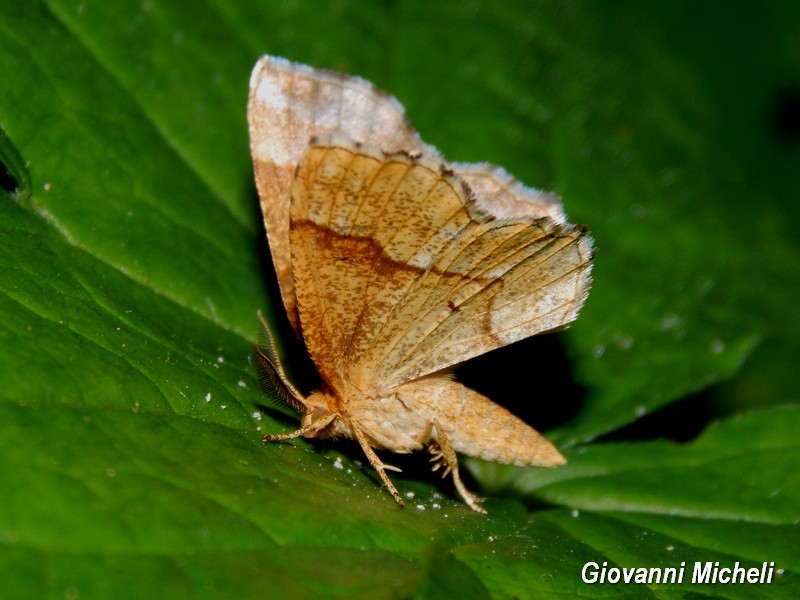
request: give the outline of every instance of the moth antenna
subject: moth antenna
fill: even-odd
[[[258,316],[262,326],[265,338],[263,343],[255,342],[254,347],[260,374],[259,380],[262,390],[269,399],[277,404],[289,407],[302,414],[308,413],[308,409],[303,400],[304,396],[299,392],[287,377],[278,353],[274,335],[269,325],[259,310]]]

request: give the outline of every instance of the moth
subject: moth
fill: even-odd
[[[591,287],[592,240],[583,227],[568,224],[558,196],[523,186],[501,168],[484,164],[447,163],[435,148],[423,142],[407,120],[401,103],[365,80],[314,68],[266,55],[257,62],[250,81],[248,120],[255,177],[272,257],[288,319],[316,367],[322,383],[319,389],[305,396],[289,381],[267,326],[267,343],[256,351],[259,362],[282,397],[303,416],[299,430],[264,436],[264,444],[295,437],[355,439],[398,505],[405,504],[386,472],[399,469],[383,462],[375,450],[407,453],[427,448],[434,468],[450,474],[456,489],[470,509],[484,514],[480,498],[468,490],[460,479],[457,453],[520,466],[554,467],[566,463],[560,452],[534,429],[491,400],[452,379],[451,368],[465,360],[533,335],[562,328],[575,319]]]

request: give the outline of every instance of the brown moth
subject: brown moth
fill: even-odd
[[[266,55],[256,65],[251,78],[248,116],[255,175],[272,256],[288,318],[321,375],[322,388],[305,397],[287,379],[268,330],[269,343],[256,354],[274,386],[302,416],[302,426],[293,433],[265,435],[264,443],[295,438],[355,438],[399,506],[404,502],[385,471],[396,469],[382,462],[374,449],[405,453],[425,448],[431,452],[434,471],[442,466],[468,507],[483,514],[479,498],[465,488],[459,476],[457,453],[520,466],[556,467],[566,462],[554,446],[524,422],[480,394],[453,380],[447,369],[470,358],[530,336],[564,327],[575,319],[589,291],[593,242],[583,228],[568,224],[558,196],[522,186],[500,168],[487,165],[447,164],[435,148],[425,144],[407,122],[401,103],[362,79],[315,69]]]

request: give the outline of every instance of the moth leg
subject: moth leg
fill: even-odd
[[[487,511],[481,507],[479,503],[483,501],[483,498],[470,492],[463,483],[459,474],[457,455],[451,444],[446,434],[439,425],[434,423],[437,433],[437,437],[436,448],[432,451],[434,464],[433,469],[434,471],[444,465],[445,469],[443,476],[445,476],[448,472],[452,474],[454,484],[458,492],[466,504],[474,511],[481,514],[487,514]]]
[[[434,473],[444,466],[440,477],[445,478],[450,473],[451,469],[438,443],[432,440],[427,444],[427,450],[431,455],[430,461],[432,464],[431,468]]]
[[[320,420],[305,426],[293,432],[284,434],[267,434],[262,439],[262,443],[266,444],[271,442],[282,441],[299,437],[306,437],[313,438],[320,431],[329,425],[338,415],[333,413]]]
[[[373,468],[377,471],[383,483],[401,508],[405,506],[404,502],[398,491],[389,478],[385,471],[388,469],[399,472],[400,469],[391,465],[384,464],[377,455],[369,444],[360,428],[357,424],[351,421],[350,425],[358,442]]]
[[[422,435],[422,439],[427,441],[426,449],[431,456],[429,460],[432,463],[431,468],[434,473],[443,467],[440,477],[444,478],[452,471],[445,455],[437,441],[434,440],[432,435],[434,424],[430,423]]]

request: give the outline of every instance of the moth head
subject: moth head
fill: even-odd
[[[302,429],[310,428],[312,431],[316,431],[314,437],[322,439],[327,439],[333,434],[336,427],[338,411],[337,412],[335,398],[331,395],[322,391],[315,391],[302,400],[305,408],[302,419]]]

